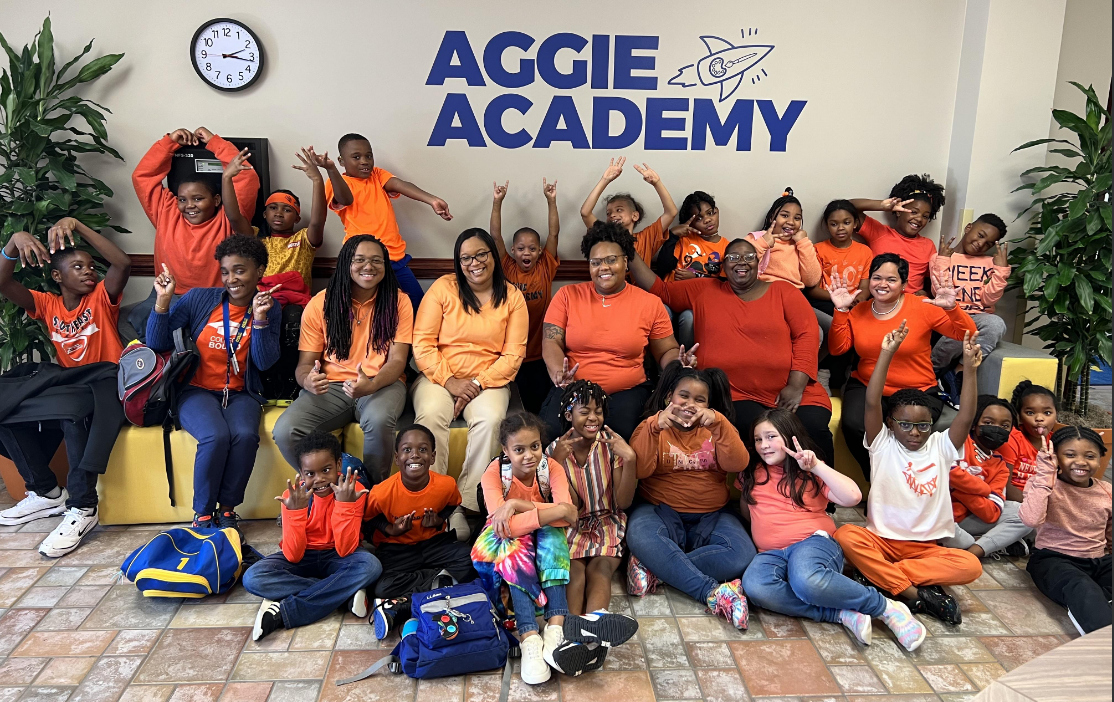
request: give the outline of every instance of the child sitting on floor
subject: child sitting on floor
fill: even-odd
[[[634,167],[644,180],[655,188],[664,209],[663,215],[636,233],[635,228],[645,218],[644,208],[628,193],[617,193],[606,198],[606,219],[619,225],[634,236],[636,253],[647,265],[651,265],[652,260],[669,235],[669,226],[677,215],[678,208],[656,172],[644,163]],[[582,205],[580,213],[586,228],[590,228],[598,220],[593,211],[600,197],[607,186],[621,175],[626,158],[611,159],[605,172]]]
[[[1059,407],[1056,395],[1046,387],[1034,384],[1028,380],[1023,380],[1015,388],[1011,397],[1011,404],[1017,415],[1017,424],[1011,432],[1008,442],[1002,446],[1000,452],[1010,469],[1010,482],[1006,489],[1007,499],[1021,503],[1028,479],[1036,472],[1036,457],[1044,439],[1051,434],[1057,424]]]
[[[538,413],[544,400],[553,386],[542,355],[542,326],[546,310],[552,297],[552,287],[559,263],[557,251],[560,221],[556,200],[556,181],[549,183],[543,177],[543,192],[548,204],[548,235],[543,246],[539,232],[529,227],[518,228],[513,235],[511,251],[507,250],[502,233],[502,203],[508,191],[509,181],[502,186],[493,183],[493,200],[489,223],[490,234],[495,242],[502,268],[507,281],[522,292],[529,316],[529,327],[526,354],[515,379],[521,396],[523,407],[529,412]]]
[[[429,205],[438,216],[447,221],[452,219],[447,202],[375,165],[375,159],[370,141],[362,135],[350,133],[341,137],[338,143],[338,162],[344,169],[343,175],[326,159],[318,159],[318,165],[326,169],[328,180],[325,184],[325,196],[329,208],[337,212],[345,228],[345,239],[365,233],[374,236],[387,247],[393,268],[401,289],[411,300],[413,308],[416,312],[424,293],[416,278],[408,267],[411,257],[406,251],[406,244],[400,233],[394,210],[390,200],[402,195]]]
[[[627,443],[604,424],[608,409],[607,396],[601,386],[586,380],[576,380],[566,387],[560,399],[563,425],[568,427],[567,432],[548,446],[547,455],[554,465],[563,467],[570,483],[570,496],[578,511],[578,520],[567,529],[571,566],[567,597],[570,611],[575,614],[605,613],[610,603],[612,576],[619,566],[626,527],[625,509],[629,508],[637,487],[635,452]]]
[[[359,547],[362,520],[368,490],[358,478],[356,469],[345,471],[344,459],[339,440],[331,434],[318,431],[304,436],[295,447],[298,476],[276,500],[281,502],[282,550],[266,557],[249,568],[243,576],[243,586],[249,592],[264,599],[257,614],[251,640],[257,641],[280,628],[293,628],[314,623],[348,602],[352,613],[361,617],[367,616],[367,587],[379,577],[382,568],[376,557]]]
[[[979,395],[977,403],[975,424],[965,442],[962,459],[952,465],[949,477],[954,520],[956,524],[954,537],[940,541],[943,546],[965,549],[980,558],[1004,551],[1008,555],[1023,556],[1028,554],[1028,547],[1023,539],[1031,530],[1022,523],[1019,513],[1020,504],[1005,498],[1010,469],[998,451],[1007,441],[1014,424],[1014,412],[1009,403],[993,395]]]
[[[1028,480],[1020,513],[1025,525],[1037,529],[1036,546],[1026,566],[1038,590],[1058,604],[1067,608],[1069,617],[1082,635],[1111,625],[1111,540],[1112,494],[1110,484],[1101,480],[1101,457],[1107,452],[1102,439],[1095,431],[1084,427],[1066,426],[1053,433],[1051,439],[1044,437],[1042,448],[1037,457],[1037,473]]]
[[[818,285],[823,277],[816,251],[803,226],[803,210],[800,201],[794,196],[792,188],[786,188],[781,197],[775,200],[765,217],[763,230],[751,233],[750,238],[760,259],[759,266],[759,279],[768,282],[781,280],[789,283],[800,290]]]
[[[573,676],[602,667],[608,647],[626,642],[638,628],[633,619],[613,614],[569,616],[565,589],[569,578],[569,551],[563,527],[576,522],[577,512],[571,501],[565,470],[551,470],[543,449],[544,423],[535,415],[518,412],[505,418],[498,429],[503,453],[488,466],[480,482],[488,515],[487,524],[474,545],[471,556],[486,590],[496,596],[504,582],[507,586],[520,639],[522,681],[533,686],[550,679],[552,669]],[[539,636],[534,606],[542,607],[547,624],[543,636]]]
[[[855,482],[818,459],[807,431],[794,412],[778,409],[764,411],[753,423],[753,440],[758,462],[735,480],[741,492],[740,511],[749,516],[755,545],[760,550],[743,575],[742,584],[751,601],[767,609],[786,615],[808,617],[815,621],[839,623],[849,629],[858,641],[868,646],[872,639],[872,616],[881,618],[907,650],[919,648],[927,632],[904,603],[896,602],[842,574],[844,554],[832,535],[835,531],[834,519],[825,512],[829,501],[844,507],[857,506],[863,496]]]
[[[947,432],[933,433],[931,413],[923,390],[901,389],[889,396],[884,409],[882,395],[890,362],[908,332],[905,322],[883,338],[881,352],[867,387],[866,396],[864,445],[869,449],[872,483],[868,499],[867,527],[844,524],[834,534],[848,559],[870,583],[944,622],[955,625],[962,623],[958,603],[939,586],[968,584],[983,573],[979,559],[970,552],[936,545],[937,540],[955,536],[955,528],[949,490],[949,468],[960,459],[976,413],[977,383],[976,370],[982,359],[976,333],[966,332],[964,343],[964,376],[960,409]]]
[[[372,540],[384,571],[375,584],[372,622],[376,638],[381,640],[387,637],[393,626],[410,617],[412,593],[432,590],[442,586],[441,578],[447,576],[444,585],[470,581],[476,577],[470,555],[470,547],[446,529],[447,519],[462,501],[454,478],[429,471],[436,457],[436,443],[432,431],[419,424],[413,424],[399,431],[395,439],[395,462],[400,470],[374,487],[368,497],[365,518],[370,519],[375,530]]]

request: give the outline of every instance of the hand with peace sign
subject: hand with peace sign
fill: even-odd
[[[680,346],[678,352],[678,358],[684,368],[697,368],[697,358],[696,351],[700,344],[697,342],[689,349],[686,351],[684,344]]]
[[[670,228],[670,234],[679,238],[690,236],[701,236],[702,232],[692,226],[700,215],[694,214],[687,222],[678,224]]]
[[[947,240],[946,245],[941,237],[941,245],[938,254],[939,256],[947,258],[951,257],[955,252],[955,246],[958,237],[954,236]]]
[[[881,349],[883,353],[895,354],[898,349],[908,334],[908,329],[906,324],[906,320],[903,319],[899,327],[885,335],[882,341]]]
[[[897,197],[891,197],[881,201],[882,210],[897,213],[903,212],[906,213],[911,212],[905,207],[914,201],[912,198],[903,200]]]
[[[632,447],[620,436],[612,429],[608,426],[604,425],[603,429],[599,434],[599,441],[608,446],[612,454],[621,458],[626,466],[634,466],[637,460],[637,457]]]
[[[361,486],[357,480],[357,474],[355,470],[350,470],[347,474],[340,477],[338,481],[330,486],[337,502],[344,502],[348,503],[355,502],[361,497],[369,493],[369,489]]]
[[[968,371],[972,371],[980,365],[983,359],[983,355],[982,350],[978,343],[979,331],[973,333],[969,332],[965,332],[963,343],[963,360],[964,370]]]
[[[1008,243],[1000,240],[997,245],[997,249],[993,259],[994,266],[1004,267],[1009,266],[1007,249]]]
[[[1038,453],[1038,458],[1044,458],[1045,460],[1053,465],[1057,465],[1054,446],[1049,436],[1042,433],[1041,436],[1041,448]]]
[[[815,453],[811,450],[803,449],[797,437],[793,436],[794,451],[786,447],[785,450],[786,454],[792,457],[798,464],[801,469],[807,472],[811,472],[821,463]]]
[[[655,185],[660,181],[660,176],[650,167],[643,162],[640,167],[637,163],[633,165],[634,169],[639,173],[648,184]]]
[[[559,388],[563,388],[575,380],[575,374],[579,367],[579,362],[570,368],[569,365],[569,359],[565,357],[562,363],[562,369],[556,373],[551,373],[551,379],[554,385]]]
[[[286,496],[280,496],[273,498],[277,501],[280,501],[287,510],[294,510],[307,509],[309,502],[309,497],[312,491],[304,482],[299,479],[296,484],[287,479],[287,492]]]

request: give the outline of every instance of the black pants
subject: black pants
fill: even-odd
[[[263,396],[269,400],[293,400],[298,394],[300,388],[294,375],[299,357],[298,345],[300,334],[300,322],[304,307],[291,304],[282,307],[282,329],[280,335],[280,357],[271,367],[259,372],[263,387]]]
[[[401,544],[385,543],[378,546],[375,553],[384,570],[374,586],[375,598],[397,598],[432,589],[432,582],[442,571],[446,571],[459,582],[468,582],[478,577],[471,562],[471,545],[457,541],[455,533],[447,532],[415,544]]]
[[[608,399],[609,412],[604,422],[624,439],[629,441],[631,435],[641,420],[645,405],[653,390],[650,384],[646,382],[629,389],[609,394]],[[554,387],[549,393],[542,407],[540,416],[547,426],[549,441],[563,434],[561,419],[564,410],[560,406],[560,399],[563,389]]]
[[[515,380],[524,409],[528,412],[539,414],[545,400],[549,393],[554,387],[550,379],[544,359],[523,362],[517,374]]]
[[[871,470],[868,451],[863,443],[865,435],[865,402],[866,386],[855,378],[850,378],[843,390],[842,399],[841,428],[850,452],[860,464],[865,478],[869,483],[871,476]],[[932,422],[938,421],[943,409],[943,402],[937,388],[926,391]],[[884,419],[889,413],[887,398],[883,397],[882,403]]]
[[[817,444],[822,459],[830,465],[834,459],[834,440],[829,428],[832,412],[825,407],[801,405],[794,413],[800,419],[811,439]],[[771,409],[751,400],[733,401],[735,416],[735,425],[753,460],[757,460],[757,455],[754,450],[753,429],[752,425],[758,416],[767,409]]]
[[[1111,555],[1107,554],[1100,558],[1081,558],[1069,556],[1047,549],[1035,549],[1030,556],[1027,568],[1038,590],[1050,599],[1068,610],[1086,634],[1111,625],[1111,584],[1112,580]]]
[[[0,454],[11,459],[26,484],[26,489],[40,495],[48,493],[58,486],[58,480],[48,465],[62,441],[66,441],[67,455],[70,468],[67,477],[67,489],[70,494],[65,506],[84,508],[94,507],[99,503],[96,488],[98,475],[79,468],[89,437],[88,428],[84,421],[57,420],[49,421],[0,425]]]

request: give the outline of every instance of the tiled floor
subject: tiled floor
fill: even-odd
[[[0,529],[0,701],[252,702],[497,700],[501,678],[493,674],[417,682],[390,673],[338,689],[333,682],[363,668],[389,651],[395,639],[378,646],[366,622],[337,614],[313,626],[274,634],[256,645],[248,640],[258,601],[238,586],[226,595],[199,601],[143,599],[128,582],[120,582],[118,567],[126,555],[153,535],[156,526],[98,528],[76,552],[56,561],[41,557],[34,548],[58,520]],[[1021,562],[987,561],[983,577],[969,586],[953,589],[964,610],[964,624],[952,629],[927,618],[930,636],[918,652],[907,654],[878,622],[872,647],[858,646],[840,626],[796,620],[762,611],[752,614],[750,630],[740,633],[673,590],[638,599],[627,597],[616,582],[611,609],[635,614],[640,623],[639,637],[610,653],[604,671],[575,678],[556,677],[532,689],[515,677],[510,699],[563,702],[670,700],[742,701],[767,699],[800,701],[966,700],[999,676],[1075,635],[1065,613],[1035,592]],[[244,525],[249,541],[265,554],[277,548],[279,530],[273,522],[249,522]],[[840,521],[862,521],[860,510],[840,510]]]

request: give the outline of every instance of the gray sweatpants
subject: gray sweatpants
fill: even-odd
[[[969,515],[956,525],[955,537],[940,540],[941,545],[950,548],[966,549],[973,545],[979,545],[987,555],[1001,550],[1028,535],[1032,530],[1023,523],[1019,515],[1020,503],[1006,500],[998,521],[990,525],[973,515]]]
[[[981,313],[970,313],[979,333],[978,342],[984,357],[988,356],[996,347],[1006,332],[1006,324],[1004,320],[995,314]],[[962,356],[962,340],[956,340],[946,336],[939,339],[932,349],[931,358],[934,369],[939,370],[947,369],[958,359]]]

